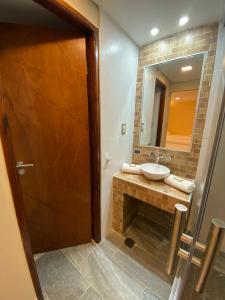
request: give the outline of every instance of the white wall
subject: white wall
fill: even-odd
[[[102,11],[100,13],[100,90],[101,112],[101,147],[102,152],[101,159],[102,164],[101,187],[101,211],[102,233],[103,237],[108,234],[111,228],[112,212],[112,201],[111,197],[112,179],[113,174],[121,169],[121,162],[131,162],[133,135],[134,117],[135,95],[137,68],[138,50],[135,45],[126,35],[110,18],[107,14]],[[121,123],[126,123],[127,127],[126,135],[121,136]],[[113,159],[107,163],[105,157],[107,151]]]
[[[215,135],[216,128],[215,124],[217,123],[222,99],[225,85],[225,33],[224,22],[221,22],[219,29],[217,58],[215,64],[215,69],[211,94],[211,98],[212,100],[209,105],[209,109],[210,113],[207,117],[207,123],[204,136],[205,148],[205,154],[203,158],[205,161],[209,161],[209,155],[211,154],[213,141],[212,137]],[[224,196],[225,192],[224,188],[225,168],[225,128],[223,128],[218,154],[214,171],[208,199],[207,206],[205,213],[200,237],[201,240],[206,240],[210,224],[212,218],[217,218],[221,219],[225,221],[225,200]],[[225,239],[222,246],[224,252],[225,250]],[[206,173],[203,167],[203,174]],[[205,163],[205,169],[207,166]]]
[[[198,208],[200,203],[204,186],[212,150],[213,143],[216,130],[216,123],[217,125],[222,100],[225,83],[225,30],[222,21],[219,27],[216,56],[214,71],[210,94],[205,128],[203,136],[200,158],[196,177],[197,183],[197,189],[190,221],[189,228],[193,228],[193,226]],[[207,236],[210,223],[212,218],[223,218],[225,221],[225,202],[223,186],[219,178],[224,182],[224,175],[220,177],[217,175],[224,171],[221,169],[216,171],[215,175],[218,180],[217,182],[212,183],[212,188],[210,193],[200,236],[200,241],[205,241]],[[220,161],[220,167],[225,169],[225,161]],[[225,153],[225,147],[222,152]]]
[[[99,12],[99,8],[98,7],[95,3],[90,0],[64,0],[66,3],[70,5],[86,18],[94,25],[97,27],[99,27],[99,22],[100,22],[99,18],[100,18]]]
[[[147,67],[145,68],[144,69],[144,81],[143,94],[141,123],[143,123],[143,130],[141,133],[140,143],[143,145],[149,145],[152,137],[151,136],[152,127],[153,111],[154,104],[155,98],[155,94],[156,74],[156,69],[153,67]]]
[[[202,228],[200,238],[202,241],[206,241],[212,218],[217,218],[225,222],[225,184],[224,186],[225,178],[225,154],[224,156],[225,150],[225,127],[224,125],[222,133],[219,147],[216,161],[211,184],[209,193],[208,198],[206,210],[204,216]],[[224,238],[222,250],[225,252],[225,240]]]
[[[153,121],[153,114],[155,99],[155,89],[156,79],[162,82],[166,87],[165,104],[163,121],[161,139],[161,147],[164,147],[166,137],[167,129],[168,116],[170,103],[170,84],[169,80],[165,77],[163,73],[156,68],[152,66],[144,68],[144,78],[143,97],[141,117],[141,122],[144,123],[143,129],[145,129],[141,132],[140,143],[143,145],[149,145],[149,144],[153,145],[155,144],[154,140],[156,139],[156,132],[151,133],[153,129],[152,126],[152,122],[157,121],[158,117]]]

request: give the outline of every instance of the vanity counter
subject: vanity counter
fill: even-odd
[[[118,182],[128,182],[134,185],[135,185],[148,189],[150,189],[158,193],[161,193],[168,196],[175,198],[180,201],[182,201],[182,204],[189,206],[191,200],[192,194],[188,194],[170,186],[164,183],[162,180],[158,181],[151,180],[146,178],[142,175],[138,175],[119,172],[114,175],[113,178],[117,179]]]
[[[129,174],[118,172],[113,177],[113,226],[114,230],[122,233],[124,229],[124,212],[125,206],[124,195],[127,195],[149,204],[171,214],[175,214],[175,205],[178,203],[182,204],[188,207],[190,207],[192,196],[192,194],[188,194],[181,191],[166,184],[162,181],[155,181],[147,179],[142,175]]]

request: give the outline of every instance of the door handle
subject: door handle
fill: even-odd
[[[25,163],[22,161],[18,161],[16,165],[16,168],[21,168],[32,167],[35,165],[32,163]]]
[[[16,163],[16,168],[18,169],[18,173],[21,177],[22,176],[25,174],[25,168],[33,167],[35,165],[32,163],[24,163],[23,161],[19,161]]]

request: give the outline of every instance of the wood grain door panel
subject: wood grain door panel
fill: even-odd
[[[24,204],[31,242],[34,253],[67,247],[89,241],[91,237],[91,199],[89,124],[87,89],[86,49],[85,38],[81,33],[18,25],[0,24],[0,86],[8,117],[12,139],[13,149],[16,161],[34,162],[34,167],[27,169],[25,175],[20,176]]]

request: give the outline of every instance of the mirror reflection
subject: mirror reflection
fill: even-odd
[[[195,114],[197,107],[198,94],[201,77],[204,54],[202,53],[154,65],[144,67],[144,76],[143,97],[142,106],[140,144],[147,146],[153,146],[166,148],[185,151],[190,151],[192,143],[192,135],[195,119]]]

